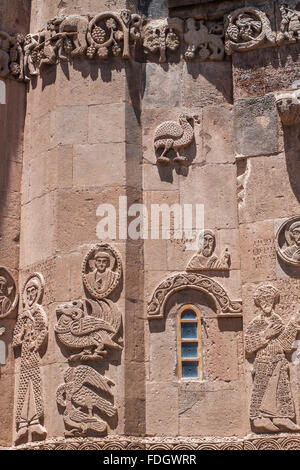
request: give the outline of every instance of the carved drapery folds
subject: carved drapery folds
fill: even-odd
[[[275,307],[280,299],[279,291],[270,284],[264,284],[256,289],[254,296],[254,302],[260,313],[248,325],[245,335],[245,345],[247,356],[255,355],[253,374],[253,387],[250,408],[250,418],[253,428],[257,432],[299,431],[300,427],[295,424],[295,407],[292,395],[289,372],[289,362],[286,355],[292,351],[300,320],[300,313],[292,315],[290,321],[285,325],[279,315],[275,313]]]
[[[120,331],[122,320],[121,312],[113,301],[107,298],[119,285],[122,273],[121,257],[117,250],[107,243],[103,242],[96,245],[90,249],[83,261],[82,272],[83,283],[89,298],[77,300],[59,305],[56,310],[58,320],[55,326],[55,332],[58,340],[68,351],[68,361],[74,366],[65,371],[64,382],[57,390],[57,402],[64,410],[63,418],[66,428],[65,437],[80,436],[85,436],[90,432],[98,434],[103,434],[107,432],[108,424],[102,419],[103,415],[110,417],[117,415],[117,411],[112,402],[113,396],[111,389],[112,381],[99,373],[90,366],[81,363],[92,363],[107,360],[109,350],[123,350],[123,342],[120,336]]]
[[[45,311],[41,304],[44,291],[44,277],[39,273],[33,273],[27,280],[24,285],[22,293],[22,309],[18,316],[17,323],[14,331],[13,340],[13,348],[21,347],[21,362],[16,414],[17,433],[16,442],[28,441],[45,439],[47,435],[47,431],[43,425],[44,411],[42,384],[40,366],[40,357],[41,351],[47,342],[48,334],[48,319]]]
[[[162,318],[164,317],[164,310],[166,303],[170,296],[176,292],[186,289],[192,289],[202,291],[211,297],[215,304],[217,314],[223,314],[226,318],[226,313],[241,314],[242,310],[242,305],[240,301],[231,301],[223,287],[214,280],[200,273],[189,273],[183,272],[174,275],[161,282],[155,290],[149,303],[147,311],[149,319]]]
[[[275,44],[276,36],[274,32],[272,32],[270,21],[265,13],[252,7],[244,7],[236,10],[227,16],[225,23],[226,32],[225,43],[226,53],[230,55],[234,52],[244,52],[249,51],[258,47],[269,41],[270,44]]]

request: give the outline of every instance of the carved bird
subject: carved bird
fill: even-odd
[[[121,341],[117,342],[114,339],[118,332],[121,324],[121,315],[117,307],[109,300],[98,302],[87,301],[92,304],[93,314],[89,316],[84,308],[84,304],[80,300],[60,305],[55,311],[60,318],[55,326],[55,331],[61,343],[68,348],[81,351],[77,354],[72,355],[68,360],[73,361],[78,359],[82,361],[91,360],[100,360],[107,354],[106,347],[118,350],[122,349]]]
[[[194,119],[198,122],[198,116],[193,116],[185,114],[181,114],[179,118],[179,123],[172,121],[166,121],[157,127],[154,137],[154,146],[156,151],[161,148],[163,148],[163,152],[157,159],[157,163],[164,165],[170,165],[170,158],[165,156],[168,151],[172,149],[176,152],[176,156],[173,161],[183,165],[188,163],[187,159],[179,155],[179,150],[190,145],[194,138],[194,130],[192,126],[187,120]]]
[[[64,417],[65,425],[72,429],[64,434],[67,436],[85,435],[89,429],[100,434],[106,431],[107,425],[99,416],[93,414],[95,409],[101,413],[111,417],[115,415],[117,410],[107,399],[100,396],[98,392],[103,392],[108,395],[112,396],[109,385],[114,383],[88,366],[79,366],[75,368],[69,368],[66,372],[64,377],[65,383],[58,388],[56,396],[57,403],[61,406],[65,408]],[[83,411],[87,409],[87,413]]]

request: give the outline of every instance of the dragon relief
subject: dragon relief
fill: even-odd
[[[112,418],[118,411],[109,400],[113,397],[109,386],[114,384],[110,379],[100,374],[91,367],[83,365],[73,368],[69,368],[65,373],[64,378],[65,383],[59,386],[57,390],[56,397],[58,405],[65,409],[63,417],[65,426],[70,429],[65,431],[65,437],[84,436],[90,431],[99,434],[104,434],[107,430],[107,424],[95,411]],[[105,398],[99,395],[101,391]]]
[[[86,306],[81,300],[69,302],[57,307],[56,312],[59,319],[55,326],[55,330],[57,337],[62,344],[71,350],[79,351],[69,357],[69,361],[95,361],[102,360],[107,354],[107,348],[122,350],[121,340],[117,341],[115,339],[119,332],[121,324],[121,315],[119,309],[109,300],[96,302],[86,301],[86,303],[93,303],[93,310],[92,315],[88,314]]]

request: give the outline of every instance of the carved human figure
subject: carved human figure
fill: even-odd
[[[278,290],[270,284],[266,284],[257,288],[254,294],[254,302],[261,312],[248,325],[245,336],[246,354],[251,355],[255,354],[255,359],[253,373],[254,381],[251,399],[250,412],[250,418],[255,431],[260,432],[296,431],[300,429],[294,422],[295,416],[295,409],[291,389],[289,374],[289,364],[285,354],[291,352],[297,334],[297,330],[300,320],[300,313],[294,314],[286,326],[274,309],[280,298]]]
[[[0,316],[4,316],[8,313],[12,306],[12,303],[8,295],[8,282],[6,278],[2,276],[0,276]]]
[[[293,261],[300,262],[300,221],[296,221],[298,222],[293,223],[286,232],[285,237],[286,235],[286,241],[288,245],[283,251],[285,255]]]
[[[214,233],[210,230],[205,230],[203,236],[199,236],[199,250],[197,254],[193,256],[189,263],[187,267],[187,271],[216,269],[221,270],[228,270],[230,266],[230,255],[227,248],[225,249],[220,258],[214,254],[216,243],[216,238]]]
[[[100,293],[104,293],[113,285],[117,278],[117,274],[112,270],[114,263],[112,256],[108,253],[104,251],[99,251],[95,253],[94,258],[90,263],[90,266],[94,266],[94,269],[85,276],[89,284],[96,292]]]
[[[45,428],[41,423],[44,414],[43,407],[42,386],[40,368],[40,350],[46,341],[48,333],[48,322],[46,314],[40,303],[43,292],[43,277],[36,273],[30,276],[25,284],[23,291],[23,308],[18,318],[14,332],[13,343],[13,347],[21,346],[21,360],[19,386],[18,394],[16,415],[17,431],[16,443],[24,439],[28,436],[28,440],[31,441],[33,437],[40,440],[46,437],[47,433]]]

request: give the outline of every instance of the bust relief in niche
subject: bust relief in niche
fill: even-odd
[[[199,239],[199,250],[197,254],[193,256],[188,265],[186,270],[189,271],[216,270],[229,270],[230,266],[230,254],[227,248],[222,252],[221,256],[217,256],[214,252],[216,247],[216,237],[214,232],[210,230],[205,230],[203,234],[200,234]]]
[[[296,266],[300,266],[300,216],[299,216],[286,220],[279,228],[276,235],[276,250],[279,258],[290,265]]]

